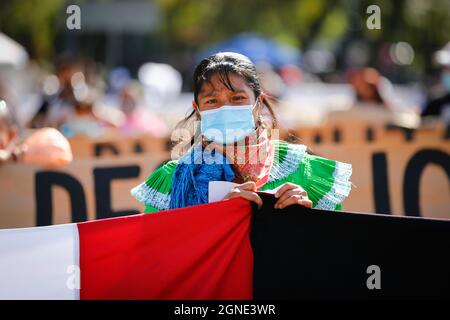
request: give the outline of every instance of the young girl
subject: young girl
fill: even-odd
[[[194,121],[201,122],[191,130],[192,134],[188,137],[189,145],[187,151],[182,141],[175,147],[182,150],[181,157],[168,162],[153,172],[146,181],[132,189],[131,194],[145,206],[146,213],[200,204],[208,202],[208,185],[210,181],[231,181],[239,184],[227,193],[226,198],[241,197],[262,205],[262,201],[256,192],[277,189],[275,196],[277,200],[275,208],[283,208],[296,203],[308,207],[340,211],[342,202],[349,194],[351,187],[350,177],[352,172],[352,165],[309,154],[305,145],[292,144],[274,138],[277,123],[271,104],[266,95],[262,92],[254,64],[247,57],[236,53],[227,52],[215,54],[203,60],[196,68],[193,76],[194,86],[193,112],[176,127],[181,129]]]

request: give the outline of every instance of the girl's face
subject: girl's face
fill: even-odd
[[[231,88],[227,88],[221,80],[220,75],[216,73],[211,76],[209,80],[204,82],[198,96],[198,109],[202,111],[214,109],[227,105],[237,106],[242,105],[254,105],[256,101],[255,94],[242,77],[233,73],[229,73],[229,79],[235,91],[232,91]]]

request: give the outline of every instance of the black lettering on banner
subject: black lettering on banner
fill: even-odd
[[[119,155],[119,150],[118,152],[117,147],[110,143],[98,143],[94,144],[94,153],[95,157],[99,157],[105,153],[103,152],[109,150],[110,153],[114,155]]]
[[[134,153],[138,154],[143,153],[144,153],[144,150],[140,142],[136,142],[134,145]]]
[[[449,180],[450,180],[450,156],[446,153],[440,150],[430,149],[425,149],[419,151],[412,157],[408,163],[404,173],[403,192],[403,200],[405,215],[412,216],[420,216],[419,193],[421,176],[424,169],[428,164],[435,164],[442,167],[445,171]]]
[[[372,155],[372,164],[373,186],[374,196],[375,212],[383,214],[390,214],[390,199],[389,194],[388,175],[386,155],[383,151]]]
[[[99,168],[94,169],[95,189],[96,213],[96,218],[99,219],[136,214],[140,212],[132,209],[128,210],[114,211],[111,207],[111,181],[115,179],[126,179],[139,177],[140,171],[140,167],[136,165],[132,165],[130,166]]]
[[[36,173],[35,178],[36,219],[36,226],[42,226],[51,225],[52,223],[53,208],[52,201],[52,186],[59,186],[65,189],[68,193],[70,198],[72,222],[82,222],[87,220],[86,200],[83,188],[80,182],[74,177],[66,173],[51,171],[41,171]]]
[[[322,142],[322,137],[320,133],[316,133],[313,139],[314,141],[314,143],[319,144]]]
[[[335,143],[340,143],[342,139],[341,136],[341,132],[339,128],[335,128],[333,132],[333,139]]]
[[[406,127],[401,126],[394,124],[387,124],[386,126],[386,130],[390,131],[395,130],[399,130],[403,131],[404,135],[404,139],[409,142],[413,141],[414,137],[414,129],[413,129]]]
[[[374,129],[372,127],[368,127],[366,130],[366,140],[367,142],[371,142],[374,141]]]
[[[414,138],[414,134],[415,130],[410,128],[406,128],[404,129],[405,133],[405,140],[408,141],[412,141]]]

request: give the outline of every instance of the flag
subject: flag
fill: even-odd
[[[107,219],[75,224],[5,230],[0,231],[0,299],[226,299],[251,299],[253,259],[249,238],[251,206],[248,201],[241,199],[232,199],[214,203],[155,213]]]
[[[274,209],[275,197],[260,192],[264,204],[260,209],[241,198],[172,210],[72,224],[20,229],[0,230],[0,299],[175,299],[184,300],[299,299],[307,298],[354,299],[450,298],[450,260],[447,253],[450,246],[450,221],[384,215],[326,211],[296,206]]]
[[[450,246],[450,220],[426,219],[418,217],[412,217],[317,210],[296,206],[289,206],[282,210],[273,210],[275,200],[273,197],[263,197],[263,208],[253,215],[251,226],[251,238],[254,260],[253,299],[411,299],[450,298],[450,257],[448,253]]]

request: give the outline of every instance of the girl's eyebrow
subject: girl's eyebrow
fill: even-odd
[[[206,98],[211,97],[215,95],[217,91],[216,90],[212,90],[214,91],[210,91],[205,93],[200,92],[199,94],[199,98],[201,96],[202,98]],[[242,93],[247,94],[247,92],[246,91],[241,89],[242,90],[237,90],[233,91],[234,94],[238,94]]]
[[[209,91],[205,93],[201,92],[199,93],[199,97],[202,96],[200,97],[205,98],[209,97],[214,96],[217,91],[215,90],[211,91]]]
[[[234,93],[246,93],[244,94],[248,93],[244,90],[235,90]]]

